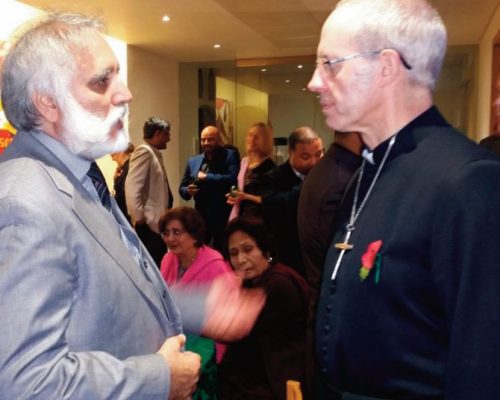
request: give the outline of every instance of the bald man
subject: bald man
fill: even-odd
[[[200,140],[202,153],[189,159],[179,189],[180,196],[185,200],[194,199],[195,207],[203,216],[207,224],[208,238],[209,243],[218,250],[222,250],[222,242],[223,232],[228,219],[231,208],[226,202],[226,195],[230,190],[231,186],[236,184],[240,163],[238,151],[223,147],[220,132],[215,126],[208,126],[202,130]]]

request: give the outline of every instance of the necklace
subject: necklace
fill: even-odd
[[[196,258],[198,254],[198,250],[195,250],[194,256],[187,260],[187,263],[182,263],[179,257],[178,262],[178,266],[177,281],[179,281],[184,275],[188,269],[192,264]]]
[[[346,234],[343,242],[335,243],[334,247],[340,250],[340,253],[337,259],[332,275],[331,279],[335,280],[339,268],[344,255],[346,251],[351,250],[354,246],[349,241],[351,235],[355,228],[355,223],[362,211],[378,179],[396,139],[396,134],[391,139],[385,152],[381,162],[371,183],[358,209],[357,206],[360,187],[366,163],[366,159],[363,160],[358,177],[349,221],[346,227]]]

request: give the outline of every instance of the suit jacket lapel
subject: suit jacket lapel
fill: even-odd
[[[74,211],[88,231],[131,280],[134,284],[145,297],[160,310],[167,311],[165,306],[161,299],[161,292],[164,288],[162,282],[154,278],[156,282],[152,281],[151,277],[147,275],[147,272],[142,270],[143,266],[137,264],[135,260],[130,254],[121,237],[121,232],[114,215],[110,213],[103,207],[96,207],[96,203],[85,193],[75,189],[73,196],[73,207]],[[142,256],[143,260],[149,264],[149,268],[156,268],[155,262],[150,259],[145,250],[141,248]],[[114,200],[112,207],[117,208]],[[162,311],[159,315],[166,315]],[[103,218],[107,223],[102,223]],[[138,242],[139,246],[141,246],[139,239]],[[113,213],[117,214],[116,209]]]
[[[295,173],[289,161],[289,160],[285,163],[284,170],[285,174],[284,175],[284,181],[286,181],[286,186],[288,186],[292,187],[302,183],[302,181]]]
[[[204,156],[203,154],[194,157],[193,162],[193,167],[192,172],[194,177],[196,178],[201,166]]]
[[[165,312],[169,312],[162,299],[163,291],[166,285],[158,278],[159,274],[152,273],[156,282],[152,282],[130,254],[122,239],[118,224],[123,217],[117,211],[117,204],[113,199],[114,216],[98,204],[71,172],[49,149],[35,140],[31,140],[26,132],[21,132],[16,135],[16,144],[12,157],[29,156],[44,163],[46,171],[51,177],[57,188],[71,197],[73,210],[85,227],[99,244],[125,273],[144,296],[157,308],[162,311],[157,313],[167,322]],[[156,268],[155,264],[138,240],[144,258],[152,268]],[[106,219],[107,223],[102,224],[102,219]],[[114,219],[118,213],[120,219]]]

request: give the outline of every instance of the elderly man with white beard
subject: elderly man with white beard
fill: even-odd
[[[221,290],[221,284],[215,284],[204,293],[176,293],[177,308],[151,257],[142,245],[109,193],[94,159],[106,154],[123,150],[130,141],[122,125],[132,95],[118,74],[119,66],[102,33],[103,26],[98,20],[75,14],[50,14],[21,34],[9,51],[2,69],[2,100],[7,118],[19,131],[0,159],[0,398],[5,399],[188,399],[195,389],[201,360],[197,354],[182,351],[185,339],[183,329],[200,332],[220,340],[235,339],[248,332],[264,300],[256,294],[237,290]]]

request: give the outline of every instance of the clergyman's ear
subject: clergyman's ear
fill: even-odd
[[[34,105],[41,116],[45,120],[50,123],[55,123],[59,121],[60,117],[60,110],[58,105],[54,101],[52,96],[35,92],[32,96],[32,100]]]
[[[381,74],[384,84],[388,84],[394,81],[402,73],[403,65],[401,61],[399,53],[392,49],[385,49],[380,53],[381,65],[382,65]]]

